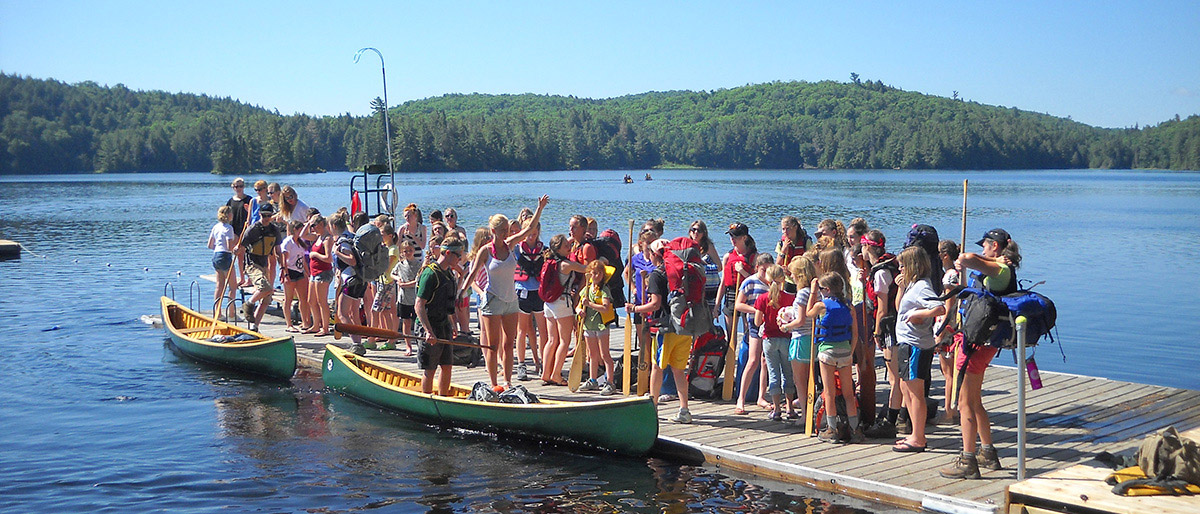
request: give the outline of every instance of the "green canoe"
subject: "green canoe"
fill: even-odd
[[[545,400],[536,404],[491,403],[469,400],[470,388],[452,384],[450,397],[420,393],[421,377],[350,353],[333,345],[326,345],[321,377],[328,388],[387,409],[447,426],[467,428],[493,433],[505,433],[533,439],[558,441],[635,456],[645,455],[656,441],[658,434],[657,409],[648,398],[642,397],[590,402],[568,402]]]
[[[281,380],[289,380],[295,372],[297,361],[293,337],[268,338],[259,333],[217,320],[191,310],[164,296],[161,300],[163,323],[174,346],[186,355],[195,359]],[[251,340],[227,343],[213,342],[206,340],[215,335],[235,336],[240,334],[250,334],[257,337]]]

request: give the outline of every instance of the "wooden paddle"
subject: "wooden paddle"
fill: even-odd
[[[334,339],[340,340],[344,334],[352,334],[364,336],[383,337],[391,339],[400,339],[418,341],[426,341],[426,337],[409,335],[399,332],[385,329],[353,324],[341,323],[335,323],[333,330]],[[467,341],[460,341],[449,339],[435,339],[435,343],[457,346],[472,347],[491,350],[491,347]]]
[[[805,437],[812,437],[814,432],[814,428],[815,413],[813,412],[815,405],[816,389],[815,391],[816,374],[819,370],[817,364],[817,357],[815,351],[815,345],[817,326],[815,318],[812,322],[812,331],[810,337],[810,343],[809,354],[810,352],[809,374],[807,386],[807,394],[805,414]]]
[[[960,252],[965,251],[966,240],[968,180],[964,178],[963,185],[963,197]],[[948,386],[950,389],[949,401],[956,405],[960,380],[959,373],[956,366],[951,366],[952,370],[951,377],[951,382]],[[961,329],[962,325],[961,314],[958,308],[955,309],[956,326]],[[958,278],[960,286],[965,284],[965,273],[960,273]],[[957,356],[957,350],[951,354]],[[950,409],[950,404],[945,407]],[[951,315],[947,312],[947,316]]]
[[[625,310],[626,314],[625,337],[623,355],[623,394],[628,397],[631,393],[631,350],[634,326],[632,322],[632,314],[630,310],[632,303],[632,292],[633,286],[632,281],[630,281]],[[629,250],[627,256],[627,266],[631,265],[631,261],[633,254],[633,233],[635,221],[631,218],[629,221]]]
[[[735,383],[736,371],[737,345],[739,340],[737,335],[740,313],[736,308],[736,300],[733,312],[733,318],[728,328],[729,336],[729,344],[725,361],[725,365],[724,374],[725,378],[723,386],[722,397],[724,401],[732,400]],[[741,284],[741,279],[740,274],[737,274],[736,285],[734,291],[735,299]],[[738,273],[735,269],[734,273]]]
[[[636,392],[637,396],[643,396],[649,391],[650,371],[653,361],[653,338],[646,338],[643,329],[646,325],[646,320],[651,313],[644,313],[642,317],[643,322],[638,325],[636,336],[638,340],[639,353],[638,380]],[[646,298],[647,272],[643,270],[639,272],[642,285],[642,293],[639,305],[645,304]]]
[[[582,323],[583,315],[581,314],[576,317],[575,335],[576,347],[568,378],[568,388],[573,393],[577,391],[581,383],[583,368],[587,359],[587,346],[583,341],[583,336]]]

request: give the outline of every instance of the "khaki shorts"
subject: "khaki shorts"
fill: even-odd
[[[246,266],[247,270],[247,275],[257,291],[271,290],[273,286],[272,281],[267,269],[252,262],[247,262]]]

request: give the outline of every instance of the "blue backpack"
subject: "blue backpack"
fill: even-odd
[[[984,288],[957,286],[941,298],[956,296],[960,299],[961,329],[966,344],[973,347],[991,346],[1009,350],[1018,346],[1012,322],[1019,316],[1026,317],[1026,346],[1036,346],[1041,339],[1048,337],[1052,343],[1054,339],[1051,330],[1055,327],[1057,315],[1055,304],[1048,297],[1030,289],[1019,289],[1006,294],[998,295]]]

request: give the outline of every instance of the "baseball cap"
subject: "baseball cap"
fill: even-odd
[[[985,240],[990,239],[1002,243],[1006,243],[1010,240],[1010,236],[1004,229],[996,228],[986,232],[980,240],[976,242],[977,245],[982,246]]]

